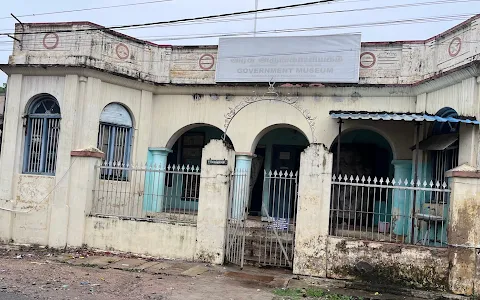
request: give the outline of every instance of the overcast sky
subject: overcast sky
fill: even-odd
[[[362,41],[384,41],[426,39],[442,32],[465,20],[472,15],[480,13],[480,0],[338,0],[333,3],[321,4],[304,8],[292,9],[262,14],[258,14],[257,31],[267,31],[271,30],[336,26],[341,25],[354,25],[351,27],[287,33],[281,35],[316,35],[340,33],[362,33]],[[155,2],[151,0],[87,0],[81,1],[61,0],[25,0],[21,1],[5,0],[0,15],[0,32],[13,32],[15,20],[9,16],[10,12],[20,17],[20,21],[28,23],[39,22],[90,21],[105,26],[154,22],[255,9],[255,0],[175,0],[131,6],[104,9],[32,16],[27,15],[136,3]],[[199,23],[179,26],[155,27],[121,31],[134,37],[153,41],[160,44],[191,45],[217,44],[219,38],[193,38],[193,36],[246,32],[252,32],[254,27],[253,14],[234,18],[243,20],[224,22]],[[356,26],[360,24],[398,20],[430,18],[434,17],[440,21],[418,22],[411,24],[380,26]],[[259,0],[258,9],[263,8],[308,2],[313,0]],[[7,63],[12,49],[12,43],[8,37],[0,37],[0,63]],[[364,9],[398,5],[407,6],[384,9]],[[6,82],[6,75],[0,72],[0,83]],[[279,18],[271,18],[272,16],[293,15],[302,15]],[[172,40],[172,35],[182,39]],[[427,5],[418,6],[419,2]],[[450,18],[437,18],[446,16]]]

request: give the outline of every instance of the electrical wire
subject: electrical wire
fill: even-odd
[[[253,10],[241,11],[236,12],[205,16],[188,18],[165,21],[151,22],[138,24],[122,25],[106,27],[93,28],[89,28],[70,30],[55,30],[35,32],[30,32],[22,33],[23,35],[43,33],[85,32],[98,31],[103,31],[107,30],[131,28],[141,27],[165,24],[170,24],[193,21],[227,17],[234,16],[251,14],[256,13],[276,11],[280,10],[304,7],[306,7],[326,3],[336,2],[338,0],[317,0],[319,1],[314,1],[289,5],[279,6]],[[8,33],[2,32],[0,36],[4,36],[13,35],[13,32]]]
[[[115,8],[134,6],[159,3],[175,1],[173,0],[157,0],[155,1],[150,1],[137,3],[133,3],[117,5],[106,6],[89,8],[85,8],[69,10],[58,11],[50,12],[39,13],[26,15],[21,15],[15,16],[19,18],[26,17],[34,17],[46,15],[61,14],[66,13],[81,12],[86,11],[99,10]],[[5,19],[9,19],[13,17],[9,16],[7,17],[1,17],[0,20]]]
[[[439,22],[461,20],[476,14],[468,14],[466,15],[443,16],[427,18],[395,20],[375,22],[365,23],[359,23],[340,25],[319,26],[313,27],[293,28],[266,30],[261,30],[256,32],[257,34],[284,33],[315,31],[337,29],[358,28],[362,27],[383,26],[411,24],[431,22]],[[234,36],[249,35],[253,33],[253,31],[246,31],[242,32],[227,33],[229,32],[207,34],[203,35],[186,35],[164,36],[160,39],[153,39],[150,41],[163,41],[206,38],[219,37],[229,37]]]
[[[150,4],[165,2],[173,1],[175,0],[158,0],[156,1],[151,1],[136,3],[131,3],[119,5],[105,6],[102,7],[84,8],[70,10],[66,10],[49,12],[38,13],[34,14],[20,15],[16,16],[19,18],[26,17],[34,17],[46,15],[62,14],[66,13],[79,12],[95,10],[99,10],[115,8],[131,6],[143,5]],[[372,1],[373,0],[338,0],[337,2],[340,4]],[[9,16],[6,16],[4,17],[0,17],[0,20],[5,19],[9,19],[13,17]],[[9,30],[7,29],[0,29],[1,30]]]
[[[303,32],[350,28],[397,25],[412,24],[430,22],[438,22],[458,20],[464,19],[472,15],[468,14],[463,14],[461,15],[457,15],[443,16],[413,19],[406,19],[383,21],[378,22],[360,23],[349,24],[329,26],[323,26],[300,28],[292,28],[280,29],[257,31],[257,34],[269,34],[290,33]],[[229,32],[205,34],[178,35],[164,36],[159,39],[151,39],[152,42],[178,40],[211,38],[220,37],[244,36],[249,35],[254,31],[245,31],[243,32]],[[63,43],[64,46],[73,45],[82,45],[77,42],[70,43]],[[91,42],[86,40],[84,44],[88,44]],[[422,45],[415,45],[413,44],[409,46],[424,46]],[[63,51],[61,50],[52,50],[55,51]],[[8,49],[4,49],[5,51],[9,51]],[[474,42],[472,41],[464,41],[467,42]]]
[[[441,0],[439,1],[435,1],[415,3],[402,4],[396,5],[382,6],[362,8],[355,9],[341,10],[336,10],[313,13],[304,13],[283,15],[265,16],[261,16],[256,19],[259,19],[286,18],[291,17],[298,17],[320,15],[327,14],[331,14],[366,11],[376,10],[393,9],[413,7],[424,6],[436,5],[465,3],[474,2],[479,2],[480,0]],[[215,20],[208,19],[190,22],[184,22],[163,24],[153,25],[148,25],[149,28],[155,27],[182,26],[188,26],[202,24],[208,24],[224,22],[234,22],[249,21],[255,19],[253,16],[249,18],[238,18],[234,19],[230,18],[224,19],[213,19]],[[139,26],[134,28],[118,28],[119,31],[125,30],[138,29],[144,28],[143,26]],[[123,25],[113,25],[115,26],[105,28],[110,28],[117,27]]]
[[[271,19],[282,18],[297,17],[312,16],[328,14],[346,13],[389,9],[407,8],[411,7],[426,6],[436,5],[451,4],[465,3],[474,2],[480,2],[480,0],[444,0],[440,1],[436,1],[416,3],[402,4],[398,5],[382,6],[362,8],[342,10],[334,10],[321,12],[311,13],[302,13],[281,15],[265,16],[261,16],[256,18],[261,20],[264,19]],[[250,21],[256,19],[253,17],[243,18],[232,18],[216,20],[203,20],[192,22],[186,23],[164,24],[156,25],[148,27],[150,28],[162,27],[179,26],[187,26],[203,24],[211,24],[227,22],[233,22]]]
[[[357,11],[361,11],[383,9],[395,9],[413,6],[418,6],[433,5],[454,3],[463,2],[478,2],[479,0],[444,0],[440,1],[435,1],[419,3],[394,5],[386,6],[374,7],[346,10],[338,10],[315,13],[282,15],[258,17],[261,18],[278,18],[302,16],[312,15],[327,14],[339,13]],[[201,35],[197,34],[193,35],[175,36],[161,36],[163,40],[182,40],[186,38],[190,39],[199,38],[197,39],[227,36],[238,36],[251,34],[251,32],[243,32],[239,33],[225,33],[207,34]],[[200,22],[180,23],[157,25],[160,26],[165,26],[192,25],[200,23],[209,23],[222,22],[239,21],[250,20],[253,18],[242,18],[240,19],[214,20],[201,20]],[[329,26],[330,29],[351,27],[358,26],[364,27],[367,26],[378,26],[381,24],[375,23],[370,25],[366,24],[362,24],[358,25],[354,24],[346,25]],[[284,31],[295,32],[295,29],[285,29],[275,32],[275,33]],[[404,22],[410,23],[410,20],[399,20],[399,22],[406,23]],[[11,41],[0,41],[0,43],[14,43]],[[453,18],[463,18],[465,15],[455,16]],[[313,30],[324,30],[320,28],[312,29]],[[447,20],[440,20],[443,21],[450,21],[454,19],[449,19]],[[2,49],[1,51],[10,51],[7,49]],[[160,37],[158,36],[148,36],[149,37]],[[8,38],[5,36],[0,36],[3,38]],[[273,32],[269,31],[262,34]],[[386,22],[392,22],[391,20]],[[148,38],[146,37],[139,38]]]

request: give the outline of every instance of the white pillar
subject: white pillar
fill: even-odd
[[[326,242],[328,235],[332,172],[333,156],[323,144],[311,144],[301,155],[298,191],[298,203],[295,234],[295,250],[293,268],[294,274],[311,276],[326,277],[326,265],[327,261]]]
[[[147,161],[148,157],[149,148],[151,145],[150,139],[151,141],[152,128],[155,128],[152,124],[153,100],[153,94],[148,91],[142,90],[141,96],[140,107],[139,115],[134,115],[134,124],[135,128],[134,137],[134,147],[132,157],[134,163]]]
[[[68,198],[69,198],[67,230],[67,246],[78,247],[83,246],[85,239],[85,226],[86,216],[90,214],[93,200],[93,191],[95,182],[99,173],[95,171],[95,165],[100,165],[104,154],[94,147],[88,149],[76,150],[71,152],[72,161],[71,172],[76,175],[70,177]]]
[[[235,157],[235,153],[224,145],[223,141],[217,140],[212,140],[203,148],[202,158],[200,184],[200,189],[197,222],[197,242],[196,247],[195,260],[208,262],[215,264],[223,264],[225,255],[225,244],[227,224],[227,216],[229,196],[230,175],[234,167]],[[227,165],[209,165],[206,161],[210,159],[215,160],[226,160]]]
[[[467,164],[478,168],[478,157],[480,154],[478,150],[479,142],[479,131],[478,126],[474,125],[460,123],[460,131],[459,144],[459,150],[458,165]]]
[[[87,100],[86,96],[87,84],[87,77],[81,76],[79,78],[79,86],[77,106],[77,118],[75,124],[74,149],[79,149],[89,144],[82,145],[82,136],[85,129],[85,122],[89,122],[89,120],[83,118],[84,114],[92,109],[90,105],[85,105],[86,102],[90,103],[90,99]]]
[[[237,153],[235,159],[235,173],[240,176],[235,176],[234,189],[233,194],[232,213],[232,217],[237,219],[242,218],[245,212],[245,206],[249,204],[250,190],[250,178],[253,155],[250,153]]]
[[[77,116],[76,111],[76,106],[78,97],[79,83],[78,75],[67,75],[65,79],[65,88],[63,100],[60,104],[62,119],[60,124],[59,143],[58,141],[56,168],[55,175],[55,189],[53,193],[53,199],[50,214],[49,235],[48,244],[52,247],[64,247],[67,242],[67,228],[69,213],[69,207],[70,201],[68,192],[71,173],[71,153],[75,140],[75,121]]]
[[[0,207],[11,210],[14,206],[13,191],[14,180],[17,178],[16,173],[20,169],[21,159],[16,161],[16,157],[23,157],[17,155],[22,150],[22,140],[17,138],[22,135],[23,129],[21,116],[23,111],[20,105],[23,75],[14,74],[9,76],[5,107],[4,124],[2,142],[2,154],[0,157],[0,165],[1,169],[0,176]],[[4,210],[0,210],[0,240],[9,241],[12,237],[12,213]]]
[[[478,283],[480,279],[478,273],[478,251],[480,243],[480,220],[478,217],[480,214],[480,174],[475,166],[462,165],[447,172],[446,176],[450,178],[450,184],[451,191],[449,205],[448,236],[450,269],[449,276],[449,288],[453,293],[467,295],[480,294]]]
[[[81,100],[84,97],[88,103],[88,107],[84,108],[81,115],[77,114],[81,119],[82,130],[78,133],[80,136],[78,144],[81,148],[87,147],[93,145],[97,145],[98,134],[99,126],[99,117],[101,112],[103,108],[102,101],[102,92],[101,94],[102,86],[102,81],[96,78],[88,77],[86,84],[85,91],[85,96],[80,97]],[[92,114],[93,111],[96,114]]]

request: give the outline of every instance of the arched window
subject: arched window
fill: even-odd
[[[432,135],[448,134],[457,133],[458,135],[459,129],[459,124],[461,123],[443,122],[435,122],[433,126],[432,133]],[[453,109],[449,107],[445,107],[440,110],[436,113],[436,117],[437,116],[447,119],[450,117],[454,117],[452,118],[458,117],[458,113]]]
[[[459,139],[459,130],[460,122],[434,122],[432,127],[431,136],[440,136],[444,142],[442,145],[441,149],[435,149],[434,151],[430,151],[430,161],[432,168],[432,176],[434,181],[444,182],[446,180],[445,176],[445,172],[458,166],[459,146],[458,137]],[[445,119],[452,118],[457,118],[458,114],[455,110],[449,107],[444,107],[437,112],[435,115]]]
[[[123,164],[125,166],[129,163],[130,157],[132,134],[132,119],[129,113],[124,106],[116,103],[113,103],[106,106],[103,110],[100,116],[100,121],[98,139],[98,148],[105,153],[104,163],[105,162],[112,166],[118,166]],[[126,173],[121,170],[118,172],[114,172],[110,169],[103,169],[102,176],[111,176],[119,179],[123,179],[126,177]]]
[[[57,153],[61,119],[60,108],[55,98],[50,95],[39,95],[29,106],[27,117],[27,125],[23,173],[43,174],[48,175],[54,175],[56,169]]]

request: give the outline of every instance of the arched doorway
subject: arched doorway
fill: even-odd
[[[338,136],[331,146],[330,150],[333,154],[333,172],[337,178],[341,176],[342,181],[352,183],[358,179],[364,183],[368,182],[375,183],[393,179],[394,171],[392,161],[394,156],[392,148],[386,138],[374,131],[366,129],[357,129],[348,131],[342,133],[339,140]],[[336,235],[351,236],[372,230],[380,232],[379,227],[391,223],[392,199],[391,190],[385,189],[378,189],[374,192],[364,192],[355,190],[352,196],[352,186],[338,185],[333,186],[332,191],[330,221],[332,230]],[[340,139],[340,148],[337,144]]]
[[[172,136],[167,145],[169,151],[166,164],[167,168],[165,183],[166,202],[170,211],[179,211],[188,212],[193,214],[198,211],[198,205],[200,185],[200,170],[202,159],[203,148],[213,139],[219,140],[222,139],[223,131],[214,126],[206,124],[192,124],[183,128]],[[225,141],[227,145],[233,149],[230,139],[227,137]]]
[[[393,176],[393,167],[391,163],[393,159],[393,151],[387,139],[377,132],[367,129],[354,129],[341,134],[340,143],[340,160],[337,159],[338,153],[338,136],[331,146],[330,150],[333,154],[334,161],[333,170],[334,174],[367,176],[384,178]]]
[[[235,216],[228,221],[229,230],[228,244],[241,246],[228,248],[231,253],[227,256],[230,261],[235,262],[235,257],[241,257],[241,266],[244,259],[264,266],[293,267],[294,237],[296,221],[298,173],[300,165],[300,154],[310,144],[304,133],[297,128],[287,124],[277,124],[264,129],[257,135],[252,144],[252,149],[255,154],[251,161],[250,179],[248,185],[243,185],[241,180],[235,181],[234,192],[237,187],[241,190],[249,189],[245,197],[233,197],[233,203],[241,203],[240,207],[241,213],[249,211],[248,222],[235,222],[240,219]],[[243,228],[242,232],[248,232],[249,238],[245,239],[241,234],[236,234],[239,228]]]
[[[293,218],[295,213],[296,185],[297,174],[300,166],[300,154],[310,144],[304,133],[292,126],[275,125],[261,132],[256,140],[255,151],[255,157],[252,162],[252,173],[251,184],[252,188],[249,212],[251,216],[258,216],[267,217],[267,213],[270,217],[287,219]]]
[[[192,124],[182,129],[183,133],[179,132],[172,137],[166,146],[171,149],[171,153],[168,156],[167,163],[171,165],[181,165],[200,166],[201,165],[202,151],[205,145],[207,145],[212,139],[221,140],[223,136],[223,131],[220,129],[214,126],[206,124]],[[232,141],[227,136],[225,140],[227,145],[233,149]]]

